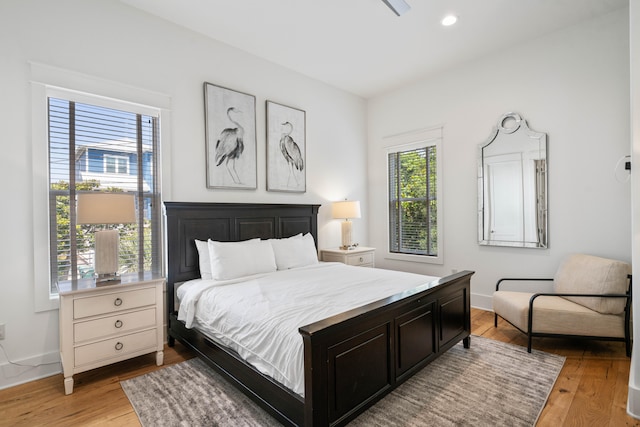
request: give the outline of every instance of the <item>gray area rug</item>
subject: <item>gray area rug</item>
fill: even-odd
[[[564,357],[534,350],[529,354],[524,347],[516,346],[480,337],[472,336],[470,349],[466,349],[459,343],[353,421],[350,426],[378,426],[382,427],[403,426],[534,426],[564,363]],[[120,382],[144,427],[159,426],[279,426],[278,422],[198,359],[193,359],[138,377]]]

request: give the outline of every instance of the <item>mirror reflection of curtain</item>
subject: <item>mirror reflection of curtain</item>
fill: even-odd
[[[536,183],[536,209],[537,215],[536,222],[536,226],[538,238],[538,242],[545,247],[547,246],[547,239],[546,226],[547,222],[546,217],[547,212],[546,201],[546,159],[535,159]]]

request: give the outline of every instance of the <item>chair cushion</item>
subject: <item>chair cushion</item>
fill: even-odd
[[[560,297],[550,296],[542,296],[535,299],[533,314],[533,333],[542,333],[606,337],[615,337],[620,338],[624,337],[624,313],[616,315],[599,313],[584,306]],[[524,332],[528,332],[528,321],[529,301],[533,293],[506,291],[498,291],[493,294],[493,308],[496,313]]]
[[[554,292],[560,293],[621,294],[625,294],[628,288],[627,274],[631,274],[631,266],[624,262],[582,254],[574,254],[565,259],[557,271],[554,280]],[[575,297],[566,297],[567,299],[603,314],[618,314],[624,311],[626,299],[621,298]]]

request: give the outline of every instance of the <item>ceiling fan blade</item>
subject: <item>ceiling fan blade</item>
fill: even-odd
[[[398,16],[400,16],[409,10],[410,8],[409,4],[408,4],[403,0],[381,0]]]

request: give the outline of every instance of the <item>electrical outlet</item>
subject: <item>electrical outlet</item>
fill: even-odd
[[[5,324],[0,324],[0,340],[4,340],[5,338]]]

